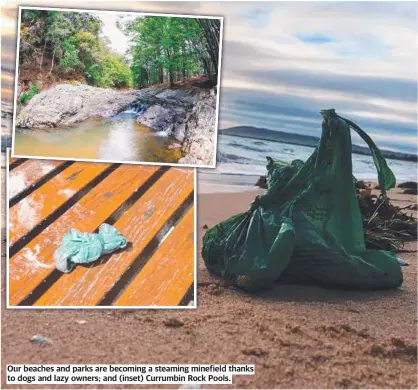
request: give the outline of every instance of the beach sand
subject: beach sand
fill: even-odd
[[[273,289],[253,296],[223,285],[209,275],[200,256],[204,225],[211,226],[230,216],[246,210],[259,190],[219,193],[210,191],[211,185],[202,183],[206,188],[198,197],[198,310],[5,310],[4,270],[4,244],[2,254],[3,273],[2,294],[2,388],[17,387],[5,385],[5,365],[13,363],[54,364],[95,364],[104,363],[135,364],[220,363],[256,364],[255,376],[234,376],[232,387],[240,388],[417,388],[417,280],[416,243],[407,244],[408,252],[399,255],[411,265],[403,267],[404,283],[402,287],[394,291],[350,292],[294,285],[278,285]],[[53,340],[51,345],[41,346],[32,344],[29,339],[34,335],[41,335]],[[184,326],[170,327],[165,324],[168,319],[178,319]],[[414,196],[402,200],[396,195],[402,205],[417,200]],[[95,386],[77,386],[82,389]],[[115,388],[138,386],[111,386]],[[216,388],[229,386],[211,386]]]

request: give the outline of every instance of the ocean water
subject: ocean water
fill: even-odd
[[[300,159],[304,161],[312,154],[314,148],[305,146],[294,145],[262,140],[218,134],[217,157],[217,168],[210,173],[215,174],[242,175],[263,175],[267,172],[265,168],[266,162],[266,155],[274,159],[289,162],[295,159]],[[355,154],[352,154],[354,176],[359,179],[377,180],[377,173],[371,156]],[[414,162],[386,159],[387,163],[394,173],[397,179],[397,182],[417,179],[417,172],[418,164]],[[205,169],[205,173],[209,175],[209,170]]]

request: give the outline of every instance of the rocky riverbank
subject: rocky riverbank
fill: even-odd
[[[216,89],[204,89],[193,87],[185,89],[149,88],[137,92],[137,106],[146,108],[140,111],[137,118],[138,122],[157,131],[162,131],[182,143],[182,151],[185,156],[178,162],[186,164],[206,165],[214,163],[214,144],[216,136]]]
[[[59,84],[34,96],[29,102],[21,111],[16,120],[16,127],[37,129],[40,128],[52,128],[77,123],[93,117],[110,117],[117,114],[125,109],[128,104],[135,100],[136,96],[136,91],[119,91],[108,89],[93,87],[81,84],[74,85],[70,84]]]
[[[191,86],[172,89],[167,86],[159,87],[152,87],[140,90],[120,91],[99,88],[83,85],[61,84],[53,87],[34,96],[18,115],[16,122],[17,127],[36,129],[41,128],[52,128],[72,124],[96,117],[111,117],[129,108],[138,115],[136,121],[158,132],[164,132],[167,136],[175,138],[179,143],[183,156],[178,162],[183,164],[204,165],[213,165],[215,161],[214,147],[216,135],[216,88],[208,89]]]

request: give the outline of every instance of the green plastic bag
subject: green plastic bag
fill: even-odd
[[[396,180],[377,147],[368,135],[352,122],[339,116],[332,109],[320,111],[323,117],[321,140],[308,161],[295,160],[290,165],[267,158],[267,192],[256,198],[247,212],[235,216],[209,229],[204,236],[202,256],[209,271],[234,283],[243,289],[252,290],[268,287],[277,281],[315,284],[327,287],[350,289],[378,289],[399,287],[402,283],[402,273],[395,255],[389,252],[366,250],[361,215],[356,197],[352,169],[350,128],[357,132],[369,146],[377,169],[380,187],[384,196],[387,190],[394,187]]]
[[[60,246],[54,251],[54,258],[56,267],[60,272],[68,273],[72,271],[76,264],[83,264],[92,262],[97,260],[101,255],[111,253],[120,248],[126,247],[127,241],[125,237],[114,227],[108,224],[103,223],[99,228],[99,233],[85,233],[72,229],[64,235]]]

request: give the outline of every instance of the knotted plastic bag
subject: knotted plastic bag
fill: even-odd
[[[68,273],[72,271],[76,264],[81,264],[90,263],[97,260],[101,255],[111,253],[120,248],[126,247],[127,241],[125,237],[114,227],[108,224],[104,223],[99,227],[98,233],[86,233],[80,232],[76,229],[72,229],[64,235],[60,246],[54,251],[54,258],[56,267],[60,272]]]
[[[226,279],[245,289],[252,290],[270,286],[276,281],[316,284],[327,287],[350,289],[373,289],[398,287],[402,282],[402,273],[396,257],[392,252],[366,250],[361,214],[356,196],[352,171],[352,149],[350,129],[355,130],[370,148],[377,171],[381,191],[385,197],[386,190],[395,186],[395,177],[377,147],[368,135],[354,123],[337,115],[334,109],[321,111],[323,118],[321,138],[313,153],[306,162],[296,160],[289,164],[267,158],[267,193],[257,197],[248,211],[220,223],[207,231],[203,239],[202,256],[209,271]]]

